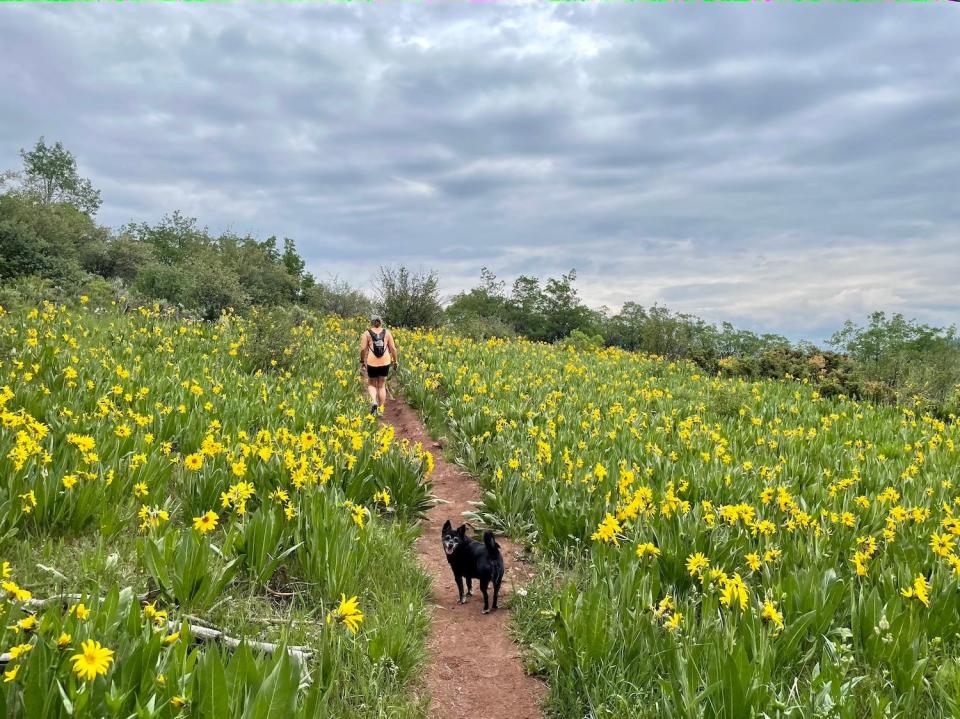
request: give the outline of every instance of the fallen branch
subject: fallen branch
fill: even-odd
[[[189,623],[194,624],[212,629],[220,629],[216,625],[207,620],[206,620],[201,617],[191,614],[184,614],[184,618],[188,620]]]
[[[267,585],[264,585],[264,587],[268,593],[276,597],[283,598],[288,598],[296,596],[296,592],[284,592],[273,589]]]
[[[32,612],[38,612],[48,607],[59,603],[65,608],[71,604],[76,604],[84,600],[91,600],[91,595],[72,594],[62,594],[42,599],[29,599],[22,603],[23,608],[27,611]],[[137,595],[136,599],[141,603],[150,600],[153,596],[149,593]]]
[[[282,648],[281,644],[232,637],[227,635],[214,625],[201,618],[191,615],[184,615],[189,633],[196,640],[202,642],[216,641],[231,649],[237,649],[244,641],[251,650],[266,653],[274,653]],[[54,596],[42,599],[29,599],[22,603],[23,611],[35,613],[53,605],[60,604],[63,608],[91,598],[89,595],[75,594],[71,593]],[[288,646],[286,650],[288,654],[304,663],[314,654],[310,649],[300,646]],[[0,654],[0,667],[5,666],[14,660],[8,651]],[[179,631],[184,623],[170,620],[166,623],[170,631]],[[151,597],[151,593],[137,595],[136,600],[141,603],[148,601]]]
[[[324,624],[323,620],[301,619],[287,619],[280,617],[250,617],[245,620],[251,623],[274,625],[296,625],[319,626]]]
[[[273,653],[281,649],[282,645],[272,643],[246,639],[240,639],[228,636],[221,630],[198,625],[190,624],[188,628],[191,635],[202,642],[217,641],[229,648],[236,650],[244,641],[251,650],[267,653]],[[308,660],[314,654],[308,648],[300,646],[287,646],[286,650],[288,654],[302,661]],[[183,625],[171,619],[167,626],[173,631],[177,631]]]
[[[69,581],[67,577],[55,568],[51,567],[38,563],[36,566],[40,570],[52,575],[61,581],[65,582]]]
[[[194,624],[188,624],[188,629],[191,636],[200,642],[219,642],[231,649],[237,649],[244,641],[251,650],[267,653],[274,653],[282,648],[282,645],[254,640],[246,640],[228,636],[221,630]],[[299,646],[290,646],[285,648],[288,654],[304,663],[312,657],[312,651],[305,647]],[[14,660],[8,651],[0,655],[0,666],[5,666]],[[170,619],[167,627],[172,631],[179,631],[183,625]]]

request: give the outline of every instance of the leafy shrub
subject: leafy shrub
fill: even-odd
[[[572,349],[576,351],[585,351],[602,349],[604,345],[604,341],[602,335],[590,335],[578,329],[574,329],[565,339],[561,340],[558,344],[563,347]]]
[[[366,318],[370,315],[372,307],[371,301],[365,294],[348,283],[337,278],[324,282],[320,282],[306,291],[305,304],[321,315],[334,315],[344,318],[362,317]]]
[[[438,276],[433,272],[412,272],[404,266],[394,267],[381,266],[376,283],[376,308],[388,326],[405,327],[437,327],[441,322],[444,314],[439,301]]]
[[[244,521],[233,525],[225,543],[224,551],[237,557],[251,578],[258,584],[264,584],[271,578],[287,557],[297,550],[299,545],[292,542],[292,525],[283,517],[281,509],[264,507],[254,513]]]
[[[137,546],[140,561],[166,595],[186,610],[202,610],[208,608],[221,597],[222,592],[236,574],[238,559],[224,560],[221,553],[212,546],[209,536],[200,534],[192,529],[170,529],[158,537],[148,536],[139,540]]]
[[[255,308],[250,311],[249,321],[245,323],[245,338],[242,350],[245,366],[250,372],[282,370],[289,367],[295,363],[299,355],[300,347],[294,336],[295,322],[291,312],[281,308],[265,309]]]
[[[833,352],[820,350],[816,348],[776,348],[763,351],[759,356],[738,358],[730,357],[721,359],[717,366],[722,373],[729,375],[739,375],[757,379],[766,378],[779,380],[790,378],[809,382],[817,387],[822,394],[828,396],[842,395],[861,396],[861,386],[855,376],[855,368],[849,357]]]

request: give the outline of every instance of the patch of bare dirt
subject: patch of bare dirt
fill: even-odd
[[[433,615],[431,633],[428,641],[429,663],[426,673],[426,686],[431,702],[430,719],[459,719],[465,717],[480,719],[538,719],[543,716],[539,703],[546,691],[542,682],[524,672],[518,648],[508,636],[508,611],[501,609],[485,616],[481,612],[483,599],[474,584],[475,595],[459,606],[456,585],[440,543],[441,527],[447,518],[456,526],[466,521],[462,513],[472,510],[481,495],[476,482],[466,473],[446,461],[413,409],[399,396],[387,402],[383,421],[394,425],[397,438],[421,443],[433,454],[435,466],[432,478],[435,494],[441,501],[428,512],[416,549],[419,561],[432,578]],[[530,579],[530,566],[517,561],[521,549],[498,535],[506,567],[500,598],[500,607],[511,592]]]

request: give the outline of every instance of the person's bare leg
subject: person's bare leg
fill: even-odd
[[[378,384],[377,388],[378,398],[378,403],[382,410],[385,406],[386,398],[386,378],[378,378]]]
[[[367,383],[366,389],[370,399],[370,404],[374,405],[378,404],[378,396],[377,379],[373,378],[368,378]]]

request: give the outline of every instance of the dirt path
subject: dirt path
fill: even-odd
[[[395,427],[396,438],[419,442],[433,454],[435,463],[432,479],[436,496],[443,501],[430,510],[424,522],[424,531],[416,546],[419,561],[433,579],[432,599],[433,605],[432,630],[428,643],[429,663],[426,674],[426,687],[431,700],[430,719],[459,719],[465,717],[480,719],[537,719],[543,716],[537,703],[545,693],[544,685],[524,672],[517,647],[508,636],[508,613],[502,609],[487,615],[482,615],[482,597],[477,589],[465,605],[458,605],[454,578],[441,548],[440,536],[442,524],[447,518],[456,526],[465,521],[461,514],[474,508],[470,503],[479,500],[479,488],[471,477],[446,461],[414,411],[401,397],[387,402],[384,420]],[[514,588],[530,578],[530,567],[517,561],[519,549],[504,538],[497,537],[507,568],[500,596],[501,607]]]

